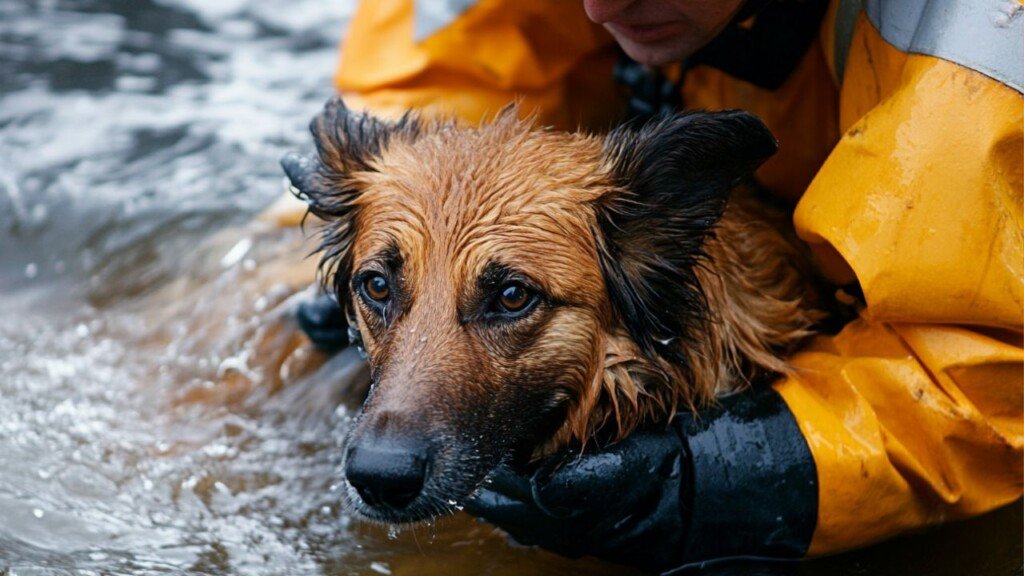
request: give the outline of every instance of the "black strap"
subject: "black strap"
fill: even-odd
[[[682,108],[681,82],[671,82],[661,70],[649,68],[634,61],[620,51],[620,55],[613,70],[613,75],[616,82],[625,88],[628,93],[625,120],[642,123],[656,116],[676,111]]]

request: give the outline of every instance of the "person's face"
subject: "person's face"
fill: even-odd
[[[626,53],[637,62],[650,65],[663,65],[684,59],[711,41],[727,24],[743,4],[743,0],[584,0],[584,6],[589,18],[596,23],[603,25],[613,36]]]

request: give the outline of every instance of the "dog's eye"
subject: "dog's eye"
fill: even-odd
[[[371,274],[363,280],[363,290],[367,297],[376,302],[381,303],[387,301],[391,294],[389,285],[387,280],[383,275],[377,274]]]
[[[527,307],[531,302],[533,298],[532,292],[524,286],[516,282],[512,282],[501,287],[498,300],[501,311],[513,313],[521,311]]]

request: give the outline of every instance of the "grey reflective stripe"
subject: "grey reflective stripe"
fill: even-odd
[[[840,0],[836,16],[833,51],[833,58],[836,75],[839,85],[842,85],[845,72],[845,66],[856,23],[863,6],[863,0]]]
[[[414,0],[414,42],[421,42],[452,22],[468,9],[478,2],[476,0]]]
[[[1011,87],[1020,92],[1024,92],[1024,6],[1013,0],[866,0],[866,11],[868,18],[885,40],[902,51],[935,56],[982,73]]]

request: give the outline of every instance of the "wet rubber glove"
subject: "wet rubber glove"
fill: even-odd
[[[569,557],[593,555],[615,562],[653,569],[683,561],[686,515],[681,504],[687,486],[689,455],[685,444],[674,427],[663,431],[639,431],[604,451],[579,453],[572,451],[548,461],[528,477],[504,467],[494,473],[488,486],[474,495],[466,507],[469,512],[503,528],[520,544],[540,546]]]
[[[317,348],[326,353],[335,353],[349,344],[348,325],[341,308],[334,297],[330,295],[318,295],[310,300],[300,303],[296,310],[296,319],[301,329],[312,341]]]
[[[809,449],[787,406],[772,388],[764,388],[723,398],[719,406],[696,415],[680,413],[666,430],[638,431],[604,450],[587,449],[582,455],[572,451],[542,463],[531,474],[500,467],[466,504],[467,511],[502,528],[521,544],[536,545],[570,557],[589,555],[651,571],[668,571],[690,562],[727,557],[803,558],[816,524],[818,493],[815,467]]]

